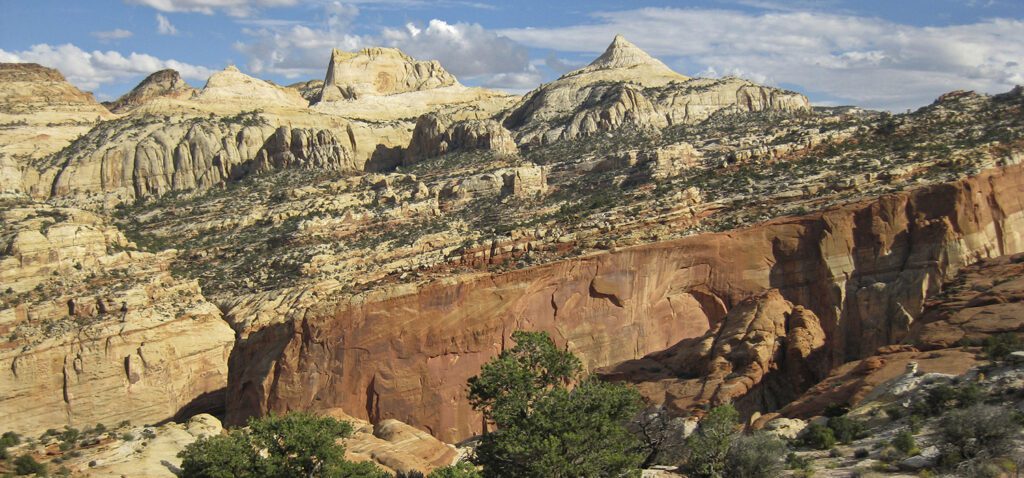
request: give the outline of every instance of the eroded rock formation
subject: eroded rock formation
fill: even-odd
[[[868,355],[910,329],[904,317],[865,316],[858,294],[863,289],[888,291],[887,298],[914,319],[921,315],[925,298],[937,292],[942,282],[968,263],[1024,249],[1020,234],[1024,208],[1018,192],[1024,188],[1024,172],[1018,165],[957,181],[889,195],[803,217],[781,219],[727,233],[698,235],[496,275],[463,276],[416,287],[372,294],[352,303],[318,304],[296,320],[247,332],[232,354],[228,420],[235,423],[255,414],[293,409],[341,407],[374,422],[392,417],[426,429],[447,442],[481,432],[479,418],[466,403],[464,381],[506,344],[510,333],[518,329],[544,330],[582,357],[590,369],[644,356],[706,333],[743,300],[774,288],[786,300],[815,314],[825,334],[828,366]],[[903,324],[889,336],[873,334],[884,321]]]
[[[234,332],[221,318],[219,309],[203,298],[197,281],[178,279],[168,272],[174,251],[157,254],[122,251],[129,244],[122,234],[95,216],[81,210],[44,208],[17,208],[3,212],[4,234],[0,247],[3,282],[7,288],[0,296],[0,332],[6,339],[0,346],[0,418],[7,427],[31,434],[67,425],[76,427],[129,420],[152,424],[175,416],[222,408],[227,375],[227,359],[234,342]]]
[[[448,116],[431,113],[418,118],[409,145],[404,154],[403,164],[412,164],[422,160],[439,156],[450,152],[472,150],[486,150],[508,155],[516,154],[518,150],[512,134],[495,120],[471,120],[455,121]]]
[[[613,130],[626,125],[661,128],[675,124],[691,124],[699,122],[722,110],[739,112],[768,110],[791,111],[809,111],[810,105],[805,97],[796,93],[758,85],[738,78],[710,79],[690,79],[673,71],[618,35],[605,52],[587,67],[571,72],[527,94],[504,119],[504,125],[515,133],[519,144],[543,144]]]
[[[437,61],[417,61],[397,49],[391,48],[367,48],[355,53],[334,49],[332,52],[322,90],[318,100],[322,102],[359,99],[368,96],[380,96],[439,88],[456,85],[456,79],[441,67]]]
[[[167,97],[171,98],[184,99],[189,98],[198,91],[186,83],[177,71],[172,69],[164,69],[156,72],[148,76],[128,93],[114,101],[103,104],[114,113],[123,113],[157,98]]]

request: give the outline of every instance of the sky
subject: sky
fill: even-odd
[[[962,88],[995,94],[1024,83],[1024,0],[697,0],[691,1],[427,0],[0,0],[0,62],[34,62],[59,69],[72,83],[104,100],[117,98],[155,70],[174,67],[193,86],[201,87],[211,73],[231,64],[254,76],[283,84],[323,78],[332,47],[350,50],[373,46],[397,47],[418,59],[436,59],[465,84],[522,93],[592,61],[619,33],[684,75],[706,77],[733,75],[801,92],[819,105],[852,105],[896,111],[924,106],[945,92]]]

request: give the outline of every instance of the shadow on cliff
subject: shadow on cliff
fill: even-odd
[[[271,396],[278,378],[278,362],[293,335],[294,325],[290,321],[266,326],[244,338],[239,338],[231,352],[228,362],[229,375],[227,388],[225,392],[225,411],[224,424],[230,426],[244,425],[250,417],[261,416],[270,410],[265,397]]]

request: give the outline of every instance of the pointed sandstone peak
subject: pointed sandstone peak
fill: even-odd
[[[562,78],[590,76],[595,80],[626,81],[633,81],[649,86],[657,86],[672,81],[684,81],[688,78],[672,70],[662,62],[654,58],[621,35],[616,35],[604,53],[584,68],[566,74]]]
[[[163,69],[148,76],[129,92],[113,102],[103,103],[113,112],[118,113],[128,111],[153,99],[161,97],[184,99],[191,97],[195,90],[184,81],[176,70],[170,69]]]
[[[457,85],[457,80],[436,61],[417,61],[400,50],[393,48],[367,48],[355,53],[333,49],[322,91],[320,97],[320,101],[352,100],[370,96],[381,96],[440,88]]]
[[[616,35],[614,39],[603,54],[593,61],[589,66],[597,68],[626,68],[638,65],[653,64],[664,66],[661,62],[655,59],[638,47],[624,38],[622,35]]]

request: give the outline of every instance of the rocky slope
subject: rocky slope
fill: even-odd
[[[148,102],[156,98],[165,97],[183,99],[189,98],[198,92],[183,80],[178,72],[172,69],[164,69],[156,72],[148,76],[128,93],[114,101],[103,104],[114,113],[123,113]]]
[[[739,112],[770,110],[792,111],[809,111],[810,105],[805,97],[795,93],[762,86],[735,77],[717,80],[688,78],[674,72],[661,62],[651,57],[621,36],[616,36],[605,52],[588,66],[570,73],[527,94],[505,117],[504,125],[515,133],[520,144],[543,144],[613,130],[626,125],[661,128],[677,124],[693,124],[703,121],[717,111],[724,109]]]
[[[0,195],[20,195],[44,192],[48,187],[47,180],[39,178],[39,171],[31,166],[32,161],[55,153],[99,122],[113,116],[89,94],[81,91],[66,81],[62,74],[56,70],[29,63],[0,63]]]
[[[45,206],[4,210],[0,262],[5,290],[0,297],[0,333],[5,338],[0,347],[0,418],[10,428],[32,434],[64,426],[80,427],[97,423],[115,423],[125,420],[154,422],[222,407],[228,355],[234,343],[234,334],[221,318],[220,311],[203,297],[196,281],[176,277],[169,272],[174,251],[155,254],[125,251],[132,246],[121,233],[90,212]]]

